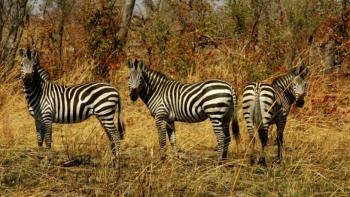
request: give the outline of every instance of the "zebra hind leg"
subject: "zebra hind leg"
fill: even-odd
[[[255,137],[254,128],[252,127],[248,127],[248,132],[250,139],[250,144],[249,142],[250,146],[250,164],[253,165],[255,164],[255,158],[254,154],[255,146]]]
[[[119,169],[120,163],[120,135],[114,124],[114,116],[112,117],[103,117],[99,116],[98,118],[105,131],[108,138],[110,142],[110,145],[112,153],[112,160],[114,168]]]
[[[228,146],[230,142],[230,138],[229,129],[228,125],[223,125],[223,123],[221,120],[215,119],[211,119],[212,125],[217,139],[218,147],[218,159],[219,163],[222,163],[224,159],[225,161],[227,158]]]
[[[229,130],[229,125],[227,124],[228,125],[223,125],[224,139],[224,145],[222,157],[224,161],[225,160],[229,157],[227,157],[228,151],[228,147],[231,140]]]
[[[175,157],[178,157],[176,146],[175,128],[174,122],[168,122],[167,125],[167,131],[168,137],[174,153]]]
[[[277,134],[276,139],[278,148],[277,151],[277,157],[275,161],[275,163],[280,163],[282,159],[282,155],[283,141],[283,135],[286,122],[284,119],[277,122]]]
[[[258,130],[260,141],[261,146],[260,149],[260,154],[259,158],[258,163],[264,167],[268,166],[266,165],[265,152],[264,150],[268,140],[268,127],[264,127]]]

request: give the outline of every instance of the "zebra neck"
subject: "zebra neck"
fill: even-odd
[[[289,74],[282,76],[275,79],[272,84],[279,94],[283,94],[279,97],[283,100],[283,103],[288,103],[289,105],[289,106],[293,104],[295,100],[295,96],[293,95],[292,88],[292,81],[294,77],[290,74]]]
[[[163,88],[163,86],[170,80],[166,78],[166,76],[158,72],[148,69],[144,69],[144,76],[145,82],[140,94],[141,99],[142,99],[147,106],[149,106],[152,102],[154,97],[159,94],[159,93]]]
[[[41,78],[37,72],[33,77],[34,77],[33,82],[31,84],[27,84],[23,82],[23,89],[27,100],[29,104],[30,106],[33,99],[34,98],[41,95],[42,85],[43,80]]]

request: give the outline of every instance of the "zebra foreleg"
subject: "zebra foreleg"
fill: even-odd
[[[265,154],[264,150],[268,140],[268,127],[263,127],[265,128],[262,128],[258,130],[260,141],[260,146],[261,144],[260,150],[260,154],[258,162],[259,164],[265,167],[267,166],[266,163]]]
[[[173,150],[175,156],[178,157],[176,146],[175,128],[174,122],[167,122],[167,132],[169,140]]]
[[[161,160],[165,160],[166,158],[166,134],[167,130],[166,126],[167,122],[163,119],[157,119],[156,117],[156,125],[158,130],[158,134],[160,149],[160,156]]]
[[[42,151],[43,153],[43,148],[44,134],[41,122],[37,120],[35,121],[36,127],[37,137],[38,149],[38,153],[37,158],[38,156],[38,161],[40,164],[40,162],[43,158]]]
[[[52,151],[52,124],[51,120],[46,120],[44,124],[44,138],[47,151],[47,156],[49,164],[52,163],[53,156]]]

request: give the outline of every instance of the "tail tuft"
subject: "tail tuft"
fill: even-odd
[[[240,142],[240,133],[238,121],[237,108],[237,98],[235,90],[232,90],[233,107],[232,122],[231,121],[232,132],[236,142],[237,146],[237,148]]]
[[[121,100],[119,97],[118,112],[118,131],[120,135],[120,138],[121,140],[124,139],[125,131],[124,123],[122,117],[122,105]]]

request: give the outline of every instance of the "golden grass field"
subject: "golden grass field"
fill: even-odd
[[[124,121],[126,126],[126,135],[122,143],[122,167],[119,175],[110,165],[111,153],[107,138],[97,120],[93,118],[79,124],[65,125],[55,124],[53,128],[53,145],[55,158],[53,167],[43,164],[38,165],[36,161],[37,146],[34,121],[27,111],[27,105],[21,87],[21,81],[19,77],[19,67],[9,74],[8,81],[0,84],[0,196],[104,196],[108,195],[127,196],[350,196],[350,85],[348,80],[334,82],[334,76],[326,77],[313,77],[309,85],[310,92],[307,97],[305,109],[297,109],[290,114],[285,133],[284,159],[281,164],[271,164],[275,154],[275,127],[269,133],[269,143],[266,151],[268,167],[263,169],[258,165],[250,166],[247,154],[249,141],[240,108],[239,115],[242,140],[239,155],[235,151],[235,141],[231,140],[227,165],[217,165],[216,140],[209,121],[194,124],[176,123],[177,146],[181,156],[179,159],[172,156],[172,152],[168,142],[168,159],[164,162],[160,162],[158,139],[154,122],[145,105],[139,100],[133,104],[129,98],[127,87],[127,66],[113,73],[112,82],[119,90],[122,96]],[[66,74],[57,83],[71,84],[94,80],[86,66],[77,67],[73,71]],[[333,102],[317,105],[311,105],[311,100],[324,101],[325,93],[335,91],[329,94]],[[70,167],[62,167],[63,163],[71,160],[80,160],[81,165]],[[334,113],[322,113],[331,104],[337,108]],[[260,143],[256,143],[256,153]],[[191,81],[198,79],[192,77]],[[220,73],[228,73],[224,70]]]

